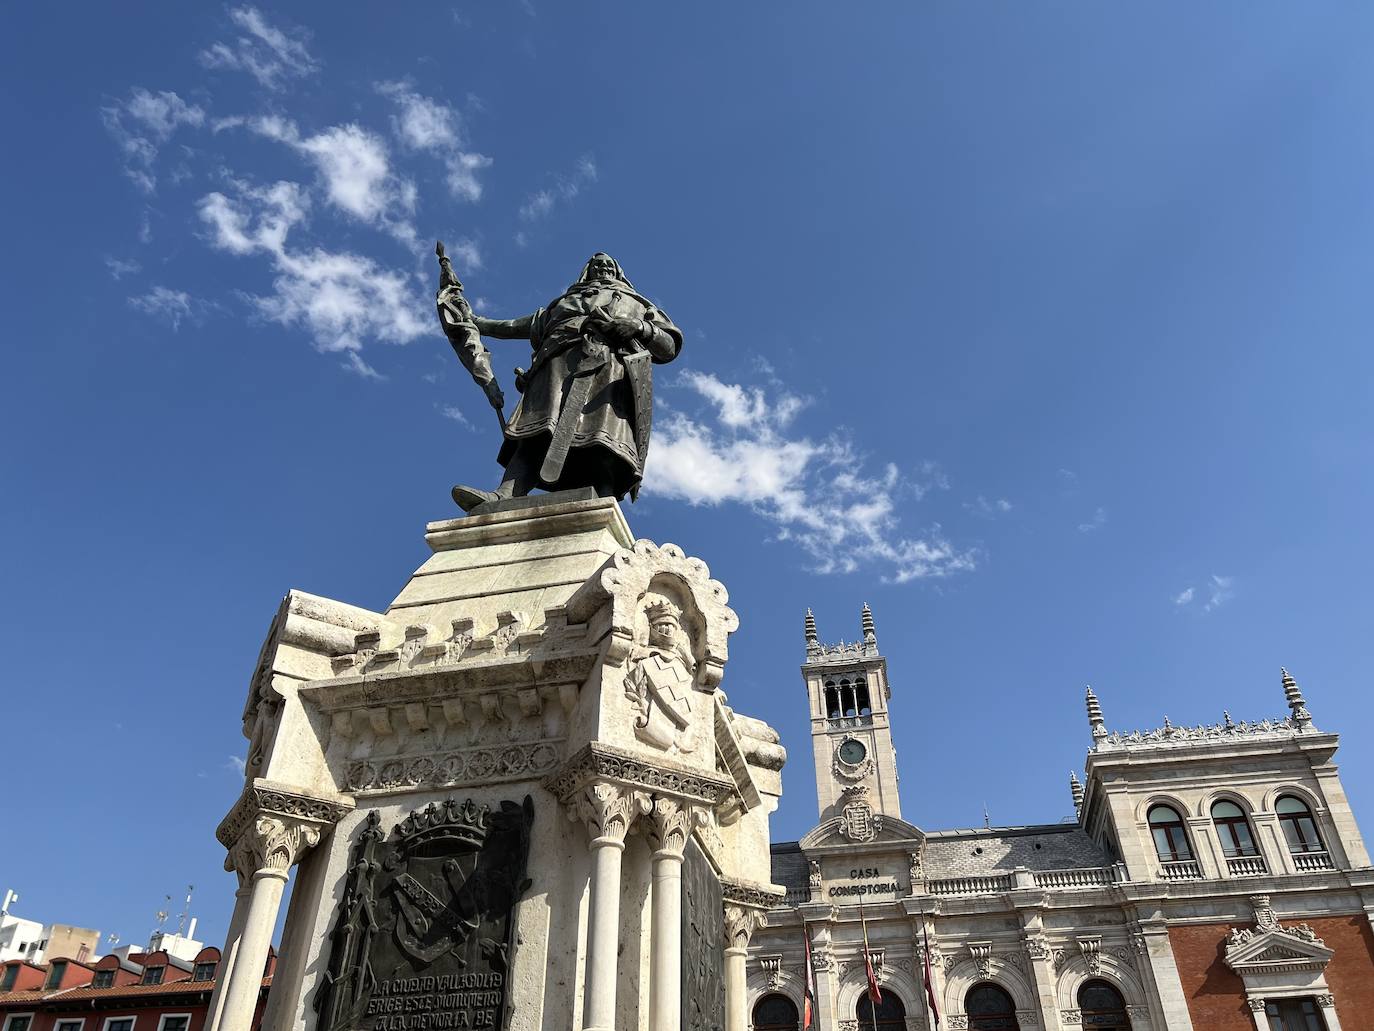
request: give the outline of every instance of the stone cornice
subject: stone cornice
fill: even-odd
[[[769,885],[723,877],[720,879],[723,901],[728,904],[765,909],[780,905],[785,897],[785,888],[777,885]]]
[[[307,793],[304,789],[257,778],[245,786],[244,790],[217,828],[215,837],[227,848],[232,848],[256,818],[264,816],[297,820],[324,828],[335,824],[354,807],[353,800],[347,796],[324,797]]]
[[[707,806],[713,809],[730,797],[734,787],[730,780],[702,772],[662,758],[647,758],[606,744],[594,743],[582,748],[557,771],[544,779],[544,786],[561,801],[567,802],[583,787],[595,781],[606,781]]]

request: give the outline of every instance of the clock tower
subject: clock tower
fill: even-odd
[[[896,757],[891,738],[888,705],[890,695],[885,658],[879,652],[872,612],[866,603],[861,612],[861,640],[828,645],[820,643],[814,617],[808,608],[805,620],[806,660],[801,669],[808,693],[820,820],[841,819],[840,834],[854,841],[870,840],[885,816],[900,818]]]

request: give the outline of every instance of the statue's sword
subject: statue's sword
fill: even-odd
[[[609,360],[609,344],[598,341],[603,350],[600,359],[590,355],[584,355],[572,375],[572,383],[564,401],[539,473],[540,479],[547,485],[554,485],[562,474],[570,448],[573,436],[590,394],[594,372]],[[596,307],[593,312],[604,316],[605,312]]]

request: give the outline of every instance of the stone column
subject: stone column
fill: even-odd
[[[1027,928],[1023,942],[1036,995],[1037,1006],[1043,1027],[1050,1031],[1057,1031],[1061,1027],[1060,1012],[1055,973],[1052,958],[1053,952],[1043,934],[1043,926],[1037,914],[1033,924]]]
[[[1157,1025],[1170,1031],[1193,1031],[1193,1026],[1168,933],[1167,923],[1160,914],[1154,917],[1140,920],[1140,942],[1150,977],[1154,984],[1151,1002],[1159,1006]]]
[[[583,1031],[614,1031],[616,1024],[616,985],[621,893],[621,867],[626,835],[635,818],[649,808],[647,795],[615,785],[597,782],[586,786],[572,800],[577,813],[586,823],[591,840],[590,845],[592,867],[588,916],[586,965],[582,1011]]]
[[[727,944],[724,951],[725,963],[725,1031],[747,1031],[749,1022],[746,961],[748,945],[753,933],[766,923],[766,914],[763,909],[726,901],[724,908],[725,931]]]
[[[278,814],[256,816],[244,830],[232,854],[240,875],[249,882],[249,897],[233,965],[224,994],[218,1027],[220,1031],[250,1031],[258,1002],[264,970],[289,870],[306,849],[318,843],[322,832],[319,823]]]
[[[209,1003],[205,1027],[205,1031],[218,1031],[220,1019],[225,1001],[225,994],[234,965],[247,913],[252,881],[240,875],[235,904],[216,975],[216,983]],[[231,861],[225,864],[232,871],[236,869]]]
[[[653,850],[651,864],[650,1031],[679,1031],[681,1012],[681,875],[685,845],[700,811],[695,807],[678,799],[655,798],[649,818],[648,839]]]

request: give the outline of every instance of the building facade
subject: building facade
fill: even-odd
[[[748,984],[753,1031],[797,1031],[805,1005],[804,940],[811,941],[818,1031],[923,1031],[937,1026],[924,986],[927,968],[940,1028],[1153,1031],[1359,1031],[1374,1027],[1374,873],[1333,760],[1339,737],[1316,728],[1295,679],[1281,671],[1287,717],[1195,727],[1164,726],[1147,732],[1112,732],[1092,691],[1086,698],[1091,743],[1083,776],[1069,778],[1076,818],[1060,824],[928,831],[902,818],[888,704],[892,695],[871,612],[864,606],[859,642],[823,645],[808,611],[803,675],[809,704],[820,823],[799,841],[773,845],[773,877],[788,893],[749,945]],[[883,1002],[868,1001],[863,949],[864,934]]]

